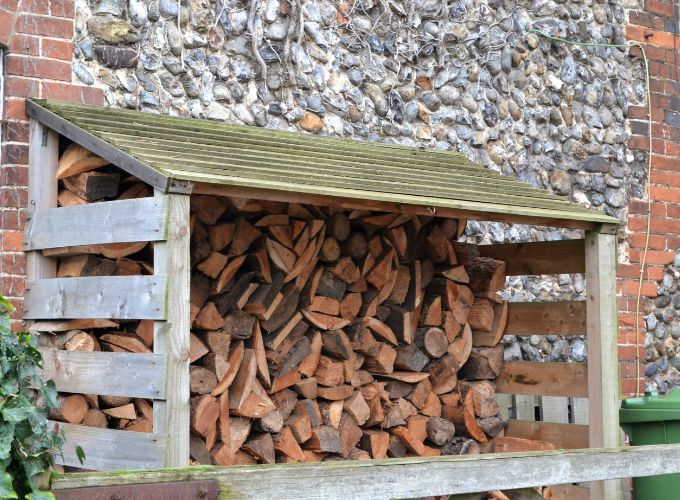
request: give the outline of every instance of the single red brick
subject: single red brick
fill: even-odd
[[[5,161],[9,164],[20,165],[28,165],[28,146],[25,144],[19,144],[11,143],[4,145],[4,153],[3,157]]]
[[[23,232],[17,231],[2,231],[1,235],[2,237],[2,242],[0,246],[3,252],[19,252],[23,251]]]
[[[28,181],[28,169],[26,166],[16,165],[5,165],[0,170],[0,185],[11,186],[26,186]]]
[[[50,12],[52,16],[61,17],[69,19],[73,19],[75,14],[75,6],[73,0],[50,0]]]
[[[653,298],[657,296],[658,290],[658,284],[655,282],[643,282],[642,287],[642,297],[648,297]],[[638,289],[639,284],[637,280],[621,280],[623,294],[637,295]]]
[[[51,39],[42,39],[41,54],[44,57],[70,61],[73,56],[73,43],[70,41]]]
[[[19,230],[23,227],[21,214],[22,210],[15,208],[2,208],[0,211],[0,228],[7,230]]]
[[[23,98],[16,98],[7,96],[5,103],[5,120],[13,120],[28,121],[28,117],[25,112],[25,102]]]
[[[650,188],[651,195],[653,200],[668,201],[666,202],[680,203],[680,189],[673,187],[664,187],[656,185],[652,185]]]
[[[56,80],[71,81],[71,64],[66,62],[28,56],[21,56],[10,54],[7,58],[6,70],[8,74],[13,75],[32,77],[44,78]]]
[[[40,39],[38,36],[34,36],[21,34],[14,34],[10,39],[8,45],[9,52],[24,55],[39,55],[40,47]]]
[[[0,206],[4,207],[21,208],[25,208],[27,205],[27,189],[23,187],[16,187],[0,186]]]
[[[21,0],[20,4],[19,4],[21,12],[36,14],[49,15],[49,0]]]
[[[5,80],[5,95],[15,97],[37,97],[39,94],[39,84],[38,80],[25,78],[17,76],[8,76]]]
[[[3,134],[3,140],[7,142],[18,142],[27,143],[29,138],[28,126],[28,122],[15,120],[6,120],[2,128]]]
[[[6,9],[13,12],[17,10],[18,8],[18,4],[19,0],[0,0],[0,8]]]
[[[67,84],[55,82],[41,82],[41,96],[45,98],[100,105],[103,104],[104,99],[103,90],[92,86],[84,86]]]
[[[670,1],[658,0],[646,0],[646,10],[651,13],[669,17],[673,17],[673,13],[674,3]]]
[[[50,16],[43,16],[31,14],[20,14],[15,25],[15,31],[19,33],[33,34],[43,36],[53,37],[67,39],[71,39],[73,35],[73,19],[61,19]]]

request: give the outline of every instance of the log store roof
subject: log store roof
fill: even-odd
[[[466,214],[470,216],[489,214],[500,220],[555,222],[557,226],[569,226],[566,221],[586,223],[619,223],[617,219],[595,209],[589,209],[508,176],[503,176],[479,164],[471,162],[459,153],[378,143],[228,124],[205,120],[173,117],[128,110],[35,99],[26,103],[27,114],[158,189],[168,192],[211,192],[205,186],[228,186],[243,193],[264,192],[278,199],[294,201],[296,194],[308,195],[319,201],[347,199],[386,205],[427,207],[432,211]]]

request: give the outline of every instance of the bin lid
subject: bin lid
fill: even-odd
[[[680,420],[680,388],[675,388],[665,395],[660,395],[657,391],[650,392],[646,392],[644,396],[639,398],[627,398],[622,401],[620,413],[620,419],[621,423],[647,422],[652,421]]]

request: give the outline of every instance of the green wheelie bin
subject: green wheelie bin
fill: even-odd
[[[642,445],[669,444],[680,443],[680,387],[672,390],[664,397],[655,392],[646,392],[643,398],[629,398],[622,401],[620,412],[620,420],[621,426],[628,437],[632,446]],[[656,476],[633,478],[634,500],[655,500],[680,498],[680,474],[668,474]]]

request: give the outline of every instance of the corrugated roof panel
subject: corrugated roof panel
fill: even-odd
[[[211,121],[163,116],[133,111],[41,100],[33,102],[71,125],[107,143],[144,168],[151,169],[150,176],[160,175],[172,180],[273,190],[418,205],[550,219],[613,223],[619,221],[599,211],[585,208],[568,200],[473,163],[458,153],[344,139],[219,123]]]

